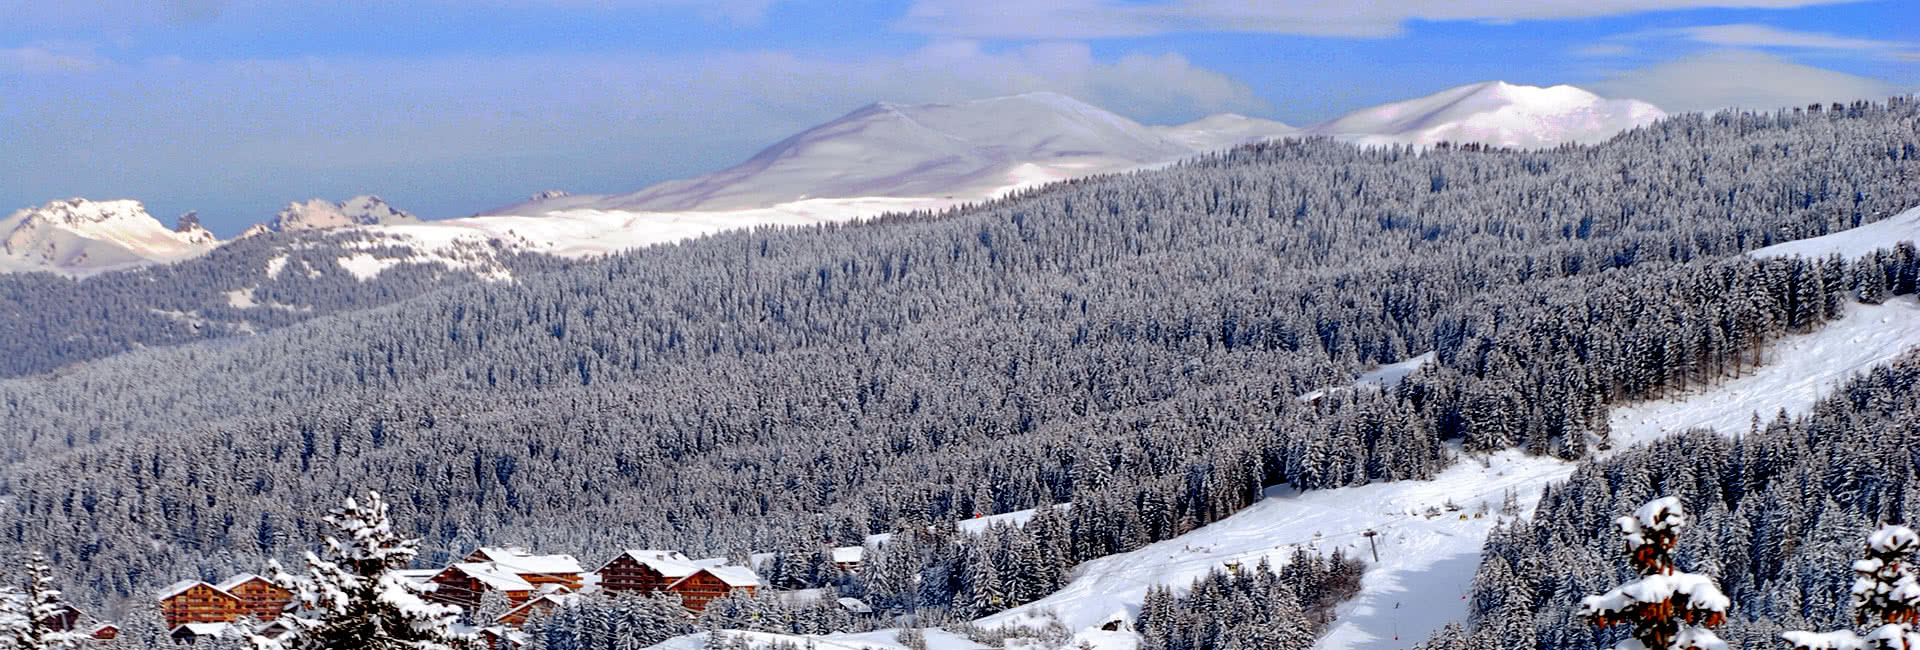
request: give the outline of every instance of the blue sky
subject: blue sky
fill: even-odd
[[[1418,0],[1252,2],[1241,0],[341,0],[322,2],[257,0],[0,0],[0,213],[69,196],[141,199],[163,221],[192,208],[223,237],[268,217],[289,201],[372,193],[428,218],[457,217],[513,202],[535,191],[620,192],[732,165],[780,138],[873,101],[951,101],[1034,90],[1061,91],[1147,123],[1174,123],[1228,111],[1308,125],[1365,106],[1491,79],[1538,85],[1572,83],[1609,96],[1645,99],[1672,111],[1792,105],[1914,92],[1920,83],[1920,2],[1796,0]]]

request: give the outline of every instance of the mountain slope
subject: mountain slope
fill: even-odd
[[[1239,145],[1301,133],[1300,129],[1277,121],[1255,118],[1230,113],[1213,115],[1181,125],[1149,127],[1163,136],[1181,143],[1196,153],[1228,149]]]
[[[1654,105],[1635,100],[1610,100],[1573,86],[1559,85],[1545,88],[1492,81],[1453,88],[1420,98],[1363,109],[1309,128],[1307,132],[1365,145],[1429,145],[1441,142],[1465,143],[1472,142],[1510,148],[1546,148],[1569,142],[1587,144],[1603,141],[1624,130],[1642,126],[1666,116]]]
[[[1782,243],[1751,251],[1752,256],[1787,256],[1824,257],[1837,254],[1850,259],[1881,249],[1890,248],[1899,242],[1920,242],[1920,206],[1884,219],[1830,234]]]
[[[141,202],[129,200],[97,201],[74,198],[16,211],[0,223],[0,271],[48,271],[80,274],[151,263],[176,261],[202,254],[218,243],[191,214],[183,217],[177,229],[169,229],[147,213]]]
[[[292,202],[271,220],[248,228],[239,237],[246,237],[268,232],[282,232],[304,230],[316,230],[356,226],[409,224],[422,222],[419,218],[409,213],[395,209],[377,196],[360,195],[341,202],[333,202],[317,198],[302,202]]]
[[[1059,94],[1042,92],[949,104],[899,105],[884,102],[870,105],[776,143],[736,167],[693,178],[671,181],[625,195],[560,197],[499,211],[508,214],[536,214],[555,209],[587,207],[633,211],[683,212],[762,208],[810,198],[988,196],[1040,174],[1063,177],[1127,169],[1192,153],[1191,148],[1124,117]]]

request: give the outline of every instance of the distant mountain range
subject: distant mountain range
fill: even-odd
[[[697,177],[665,182],[625,195],[577,195],[552,190],[477,217],[425,222],[372,196],[292,203],[273,218],[239,235],[360,227],[411,248],[407,260],[470,259],[477,249],[506,249],[579,257],[668,242],[733,228],[837,222],[889,212],[943,209],[1058,180],[1151,167],[1250,142],[1287,137],[1324,136],[1370,146],[1477,142],[1501,147],[1532,148],[1599,141],[1666,115],[1653,105],[1633,100],[1609,100],[1572,86],[1530,87],[1494,81],[1464,86],[1415,99],[1365,109],[1303,129],[1274,121],[1224,113],[1177,126],[1147,126],[1064,95],[1042,92],[950,104],[873,104],[780,141],[734,167]],[[78,275],[191,258],[221,244],[190,216],[169,230],[136,202],[71,199],[19,211],[0,223],[0,272],[40,270]],[[358,252],[356,275],[376,274],[391,261]]]

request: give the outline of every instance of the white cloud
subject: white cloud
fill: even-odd
[[[75,28],[104,31],[120,35],[138,31],[199,25],[239,16],[246,20],[281,13],[322,8],[334,10],[378,9],[385,12],[403,8],[409,13],[429,16],[470,11],[476,7],[587,10],[689,10],[709,19],[745,24],[759,23],[769,8],[781,0],[330,0],[324,3],[303,3],[299,0],[0,0],[0,28],[35,30]]]
[[[1627,56],[1636,52],[1633,48],[1625,45],[1614,43],[1602,43],[1573,48],[1572,53],[1577,56],[1588,57],[1612,57]]]
[[[109,65],[108,61],[94,54],[92,48],[81,44],[42,42],[15,48],[0,48],[0,75],[15,74],[55,74],[93,72]]]
[[[1882,51],[1914,48],[1915,43],[1853,38],[1821,33],[1788,31],[1765,25],[1750,24],[1719,25],[1687,27],[1676,31],[1697,42],[1734,47],[1770,47]]]
[[[1634,98],[1649,101],[1670,112],[1707,111],[1729,107],[1768,110],[1784,107],[1862,99],[1880,100],[1900,92],[1896,86],[1878,80],[1792,62],[1768,53],[1742,50],[1723,50],[1691,56],[1655,65],[1616,73],[1606,80],[1586,85],[1594,91],[1612,97]]]
[[[1161,0],[1147,3],[1123,0],[917,0],[898,26],[916,32],[976,38],[1032,39],[1079,39],[1142,36],[1168,33],[1249,32],[1344,37],[1386,37],[1400,34],[1409,20],[1509,23],[1522,20],[1589,18],[1669,10],[1708,8],[1759,8],[1780,9],[1858,1],[1848,0],[1452,0],[1443,3],[1420,0],[1297,0],[1285,2],[1250,2],[1246,0]]]

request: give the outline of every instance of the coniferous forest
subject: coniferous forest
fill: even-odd
[[[1765,344],[1842,317],[1855,302],[1915,301],[1920,255],[1900,241],[1863,260],[1746,257],[1754,248],[1858,227],[1920,204],[1920,104],[1897,98],[1822,110],[1678,115],[1599,144],[1528,152],[1469,147],[1363,149],[1319,138],[1252,145],[1163,169],[1069,181],[953,212],[891,215],[861,224],[733,232],[584,262],[516,261],[511,283],[410,275],[287,300],[317,307],[244,333],[237,326],[142,339],[113,333],[114,314],[225,291],[191,266],[124,272],[152,279],[141,292],[50,312],[46,277],[0,280],[8,345],[23,345],[0,383],[0,506],[12,515],[3,544],[45,552],[75,603],[132,617],[153,587],[296,561],[323,533],[322,513],[371,488],[389,496],[399,532],[422,539],[419,566],[439,566],[481,544],[529,545],[597,563],[625,548],[677,548],[702,557],[778,553],[771,583],[858,595],[883,613],[957,623],[1045,597],[1081,562],[1174,537],[1234,514],[1277,484],[1315,490],[1430,477],[1465,455],[1511,448],[1573,460],[1609,448],[1609,408],[1715,383],[1767,362]],[[1677,557],[1716,576],[1734,603],[1723,638],[1763,648],[1781,631],[1841,624],[1850,559],[1873,524],[1913,512],[1914,363],[1864,376],[1807,417],[1760,422],[1752,432],[1694,432],[1587,465],[1488,543],[1468,622],[1430,641],[1428,648],[1602,648],[1621,638],[1578,621],[1578,600],[1625,577],[1607,521],[1658,495],[1675,494],[1698,519]],[[1305,648],[1364,568],[1344,560],[1220,575],[1153,596],[1139,628],[1151,649]],[[706,622],[661,621],[656,602],[594,603],[543,622],[544,648],[644,647],[595,643],[594,626],[641,630],[623,644],[698,628],[857,629],[828,606],[719,602]],[[1369,368],[1431,353],[1434,361],[1391,390],[1334,390]],[[821,552],[893,532],[854,576],[822,570]],[[1040,507],[1028,524],[962,535],[955,521]],[[77,323],[100,333],[92,343],[67,343],[58,331]]]

